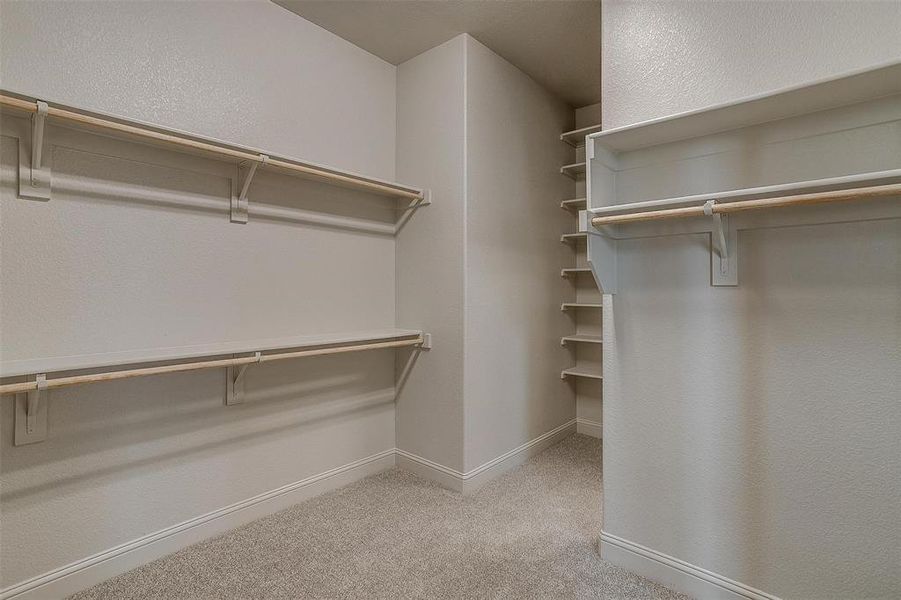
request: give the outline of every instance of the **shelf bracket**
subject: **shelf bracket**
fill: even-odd
[[[703,205],[704,214],[712,218],[711,241],[711,285],[716,286],[734,286],[738,285],[737,274],[737,249],[736,244],[737,232],[731,224],[728,216],[713,212],[713,208],[716,202],[715,200],[709,200]]]
[[[19,153],[19,196],[24,198],[46,200],[50,199],[50,170],[44,162],[43,157],[45,122],[49,110],[48,103],[37,100],[36,105],[36,111],[31,118],[30,162],[26,163],[27,152],[20,140]]]
[[[17,394],[16,396],[14,445],[18,446],[45,441],[47,433],[48,394],[46,376],[45,374],[37,374],[33,379],[37,385],[37,389]]]
[[[250,165],[249,170],[244,179],[239,196],[232,196],[230,222],[245,224],[248,222],[248,210],[249,202],[247,196],[249,189],[251,183],[259,166],[264,165],[269,161],[268,155],[260,154],[258,162],[254,162]],[[244,162],[238,164],[238,178],[240,181],[240,176],[241,168]]]
[[[227,406],[244,403],[244,378],[246,371],[250,364],[227,367],[226,378],[226,399],[225,403]],[[255,359],[255,363],[260,363],[262,359],[262,355],[259,351],[254,354]]]

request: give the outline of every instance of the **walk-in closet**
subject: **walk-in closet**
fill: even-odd
[[[901,1],[513,0],[0,0],[0,600],[465,600],[898,600],[901,588]]]

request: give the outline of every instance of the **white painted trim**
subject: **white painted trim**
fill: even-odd
[[[762,600],[781,600],[775,596],[655,550],[606,532],[602,530],[600,543],[601,555],[604,560],[693,597],[708,600],[735,600],[739,599]]]
[[[580,417],[576,419],[577,430],[576,428],[577,433],[583,434],[600,439],[602,438],[602,423]]]
[[[231,530],[252,521],[287,508],[304,500],[343,486],[396,465],[462,493],[469,493],[496,477],[522,463],[535,454],[575,432],[577,420],[573,419],[465,473],[450,468],[398,448],[389,449],[247,499],[125,543],[0,590],[0,600],[39,600],[65,597],[190,545]]]
[[[0,590],[0,600],[34,600],[65,597],[127,571],[200,541],[233,529],[254,520],[282,510],[309,498],[337,488],[395,466],[395,449],[392,448],[272,490],[125,543]]]
[[[573,419],[465,473],[445,466],[402,449],[396,449],[398,457],[397,464],[419,475],[437,482],[453,490],[469,493],[477,489],[492,479],[522,463],[535,454],[575,432],[577,420]]]

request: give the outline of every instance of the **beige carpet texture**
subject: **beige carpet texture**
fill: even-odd
[[[181,599],[489,599],[552,598],[647,600],[679,600],[688,598],[601,560],[596,549],[601,527],[601,441],[574,434],[467,497],[451,491],[397,468],[378,474],[160,559],[72,596],[74,600]]]

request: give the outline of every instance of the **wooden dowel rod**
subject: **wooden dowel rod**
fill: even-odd
[[[421,345],[423,341],[422,335],[415,338],[385,342],[351,345],[263,355],[258,359],[254,356],[194,362],[92,374],[46,379],[46,389],[82,384],[161,374],[205,369],[247,365],[256,363],[314,356],[328,355],[378,349]],[[0,394],[19,393],[37,389],[37,383],[32,381],[4,385],[0,386]]]
[[[242,160],[260,162],[259,154],[227,147],[211,143],[170,134],[142,127],[126,124],[51,106],[49,106],[47,116],[51,118],[60,119],[149,139],[160,142]],[[403,189],[365,179],[274,158],[270,158],[266,164],[273,167],[301,173],[317,179],[323,179],[336,182],[343,185],[409,199],[423,199],[422,193]],[[19,110],[33,112],[37,110],[36,103],[0,94],[0,105]]]
[[[841,201],[863,200],[901,195],[901,184],[889,184],[885,185],[776,197],[755,199],[717,204],[713,204],[712,209],[713,214],[722,214],[759,209],[798,206]],[[594,226],[628,223],[642,221],[701,216],[705,214],[703,205],[652,211],[646,211],[616,215],[594,217],[590,220]]]

